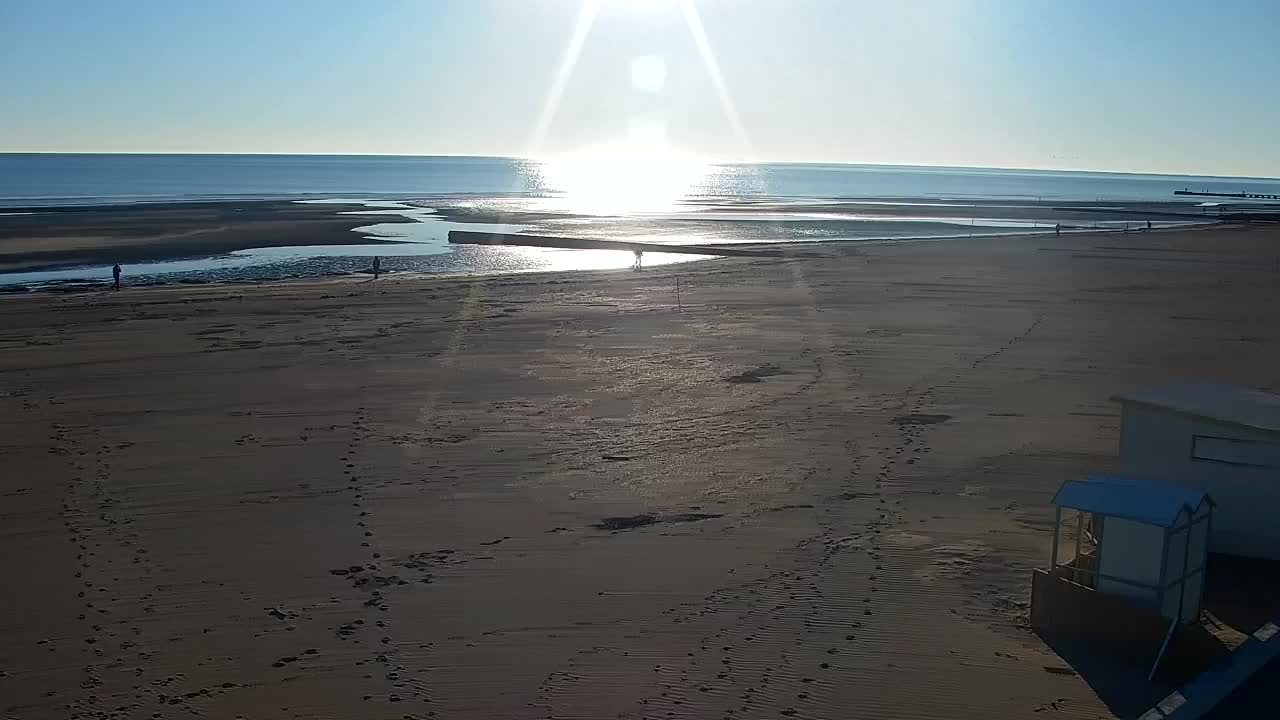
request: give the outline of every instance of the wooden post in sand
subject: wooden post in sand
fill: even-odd
[[[1061,521],[1062,517],[1061,506],[1055,506],[1055,511],[1054,530],[1052,542],[1051,557],[1048,569],[1050,575],[1052,575],[1057,565],[1057,561]]]
[[[682,312],[682,305],[680,285],[680,278],[678,274],[675,277],[675,283],[678,305],[678,310]]]
[[[1082,542],[1084,531],[1084,512],[1077,510],[1077,523],[1075,543],[1075,557],[1072,562],[1073,566],[1073,581],[1079,584],[1081,581],[1080,560],[1082,548]]]

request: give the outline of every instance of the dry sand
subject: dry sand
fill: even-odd
[[[1280,387],[1280,234],[1256,229],[895,244],[830,249],[832,258],[716,261],[681,267],[683,312],[677,310],[671,271],[144,290],[0,300],[0,564],[0,714],[7,718],[165,717],[262,718],[940,718],[1110,717],[1106,676],[1082,677],[1027,629],[1028,568],[1047,561],[1050,495],[1061,480],[1113,463],[1118,409],[1106,398],[1141,384],[1195,376]]]

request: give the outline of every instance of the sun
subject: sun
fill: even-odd
[[[540,149],[599,12],[610,7],[650,11],[670,10],[682,16],[705,69],[714,86],[728,126],[749,159],[754,154],[718,65],[694,0],[583,0],[557,71],[530,136],[526,157],[544,157],[537,165],[538,185],[560,197],[566,210],[573,213],[601,215],[627,215],[670,212],[682,209],[682,200],[706,193],[707,182],[715,173],[714,166],[676,150],[666,139],[668,119],[662,111],[653,108],[630,117],[625,138],[613,143],[592,146],[567,154],[546,158]],[[665,94],[671,69],[662,54],[634,56],[629,63],[631,89],[650,98],[660,98]],[[656,108],[662,103],[649,103]]]

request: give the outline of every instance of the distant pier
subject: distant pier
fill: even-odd
[[[1174,191],[1174,195],[1187,196],[1201,196],[1246,199],[1280,200],[1280,194],[1271,194],[1249,193],[1244,192],[1236,193],[1223,193],[1192,191],[1186,189]]]

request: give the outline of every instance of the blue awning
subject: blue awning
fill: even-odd
[[[1208,494],[1201,490],[1154,480],[1095,473],[1082,480],[1071,480],[1064,482],[1053,499],[1055,505],[1062,507],[1127,519],[1168,528],[1173,526],[1182,510],[1186,510],[1189,516],[1195,514],[1204,503],[1214,503]]]

